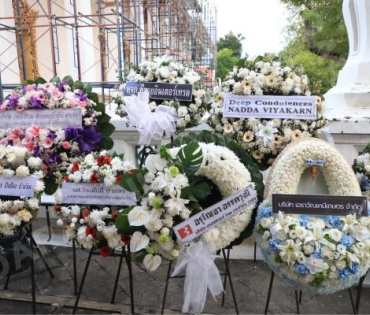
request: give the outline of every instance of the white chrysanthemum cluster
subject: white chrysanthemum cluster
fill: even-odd
[[[272,194],[296,194],[298,185],[302,174],[310,165],[305,162],[308,160],[322,160],[324,164],[319,168],[323,175],[331,195],[344,196],[361,196],[361,191],[356,177],[352,170],[344,158],[337,149],[325,141],[311,138],[311,139],[302,140],[286,148],[279,157],[271,172],[267,197],[270,201]]]
[[[188,179],[184,174],[180,173],[178,168],[170,165],[168,161],[159,157],[159,155],[152,155],[146,161],[146,167],[149,171],[145,178],[147,185],[148,198],[144,198],[140,206],[133,209],[129,214],[130,224],[136,226],[144,225],[147,230],[148,237],[140,233],[136,238],[136,243],[130,246],[138,250],[145,248],[149,251],[148,258],[144,263],[148,270],[153,270],[160,265],[160,257],[152,254],[158,253],[169,259],[176,259],[183,245],[173,240],[171,233],[175,216],[180,217],[185,220],[191,216],[191,212],[188,208],[189,200],[181,198],[181,190],[189,185]],[[218,188],[223,197],[227,197],[248,186],[251,182],[250,173],[230,149],[212,144],[199,143],[203,153],[203,161],[196,174],[212,181]],[[237,239],[247,226],[250,221],[254,205],[253,205],[202,235],[202,239],[217,249],[224,248]],[[181,148],[169,149],[171,156],[175,157]]]
[[[214,101],[209,112],[211,116],[208,122],[218,133],[226,134],[234,140],[254,158],[258,162],[267,162],[270,158],[274,158],[283,150],[286,145],[295,140],[310,137],[319,137],[321,130],[328,124],[327,120],[323,118],[324,104],[319,97],[317,100],[317,120],[311,121],[307,120],[275,119],[271,120],[265,119],[249,119],[223,118],[223,94],[228,93],[239,95],[310,95],[307,76],[302,73],[302,69],[294,69],[282,66],[280,62],[266,62],[260,61],[247,68],[239,68],[235,67],[228,75],[220,87],[216,87],[214,91]]]
[[[112,212],[110,208],[106,207],[102,209],[96,209],[82,208],[76,205],[74,206],[63,207],[57,206],[56,211],[59,217],[57,223],[61,226],[65,225],[66,229],[66,234],[69,239],[74,239],[81,245],[86,248],[91,248],[94,246],[100,249],[102,255],[109,255],[112,250],[120,248],[125,245],[125,239],[119,234],[115,224],[115,218],[118,214],[119,211]]]
[[[192,101],[152,101],[149,105],[153,112],[159,104],[165,105],[176,109],[178,117],[177,123],[177,129],[181,130],[185,128],[193,127],[200,124],[202,117],[206,111],[206,106],[211,103],[210,96],[201,82],[201,77],[191,68],[174,61],[170,58],[166,56],[156,58],[151,61],[145,61],[140,64],[136,70],[132,70],[124,77],[124,82],[159,82],[166,83],[193,84],[193,97]],[[120,86],[117,96],[113,99],[113,103],[117,104],[116,114],[123,118],[127,115],[124,97],[121,97],[125,87],[125,83]]]
[[[15,230],[23,224],[27,224],[33,219],[37,212],[39,207],[39,202],[37,198],[30,198],[32,199],[24,200],[4,201],[0,200],[0,235],[8,236],[13,234]]]
[[[76,158],[74,163],[70,164],[67,169],[68,181],[76,183],[103,183],[107,186],[111,186],[119,183],[121,176],[135,167],[128,161],[124,161],[121,157],[112,155],[109,151],[104,151],[92,153],[80,158]]]

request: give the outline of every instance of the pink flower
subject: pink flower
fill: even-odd
[[[85,108],[87,105],[85,101],[80,101],[78,104],[79,107],[81,108]]]
[[[38,92],[37,95],[37,99],[40,101],[44,101],[46,98],[45,94],[42,92]]]
[[[42,142],[43,147],[46,148],[50,148],[53,144],[53,140],[47,137],[48,138],[45,138]]]
[[[69,105],[71,108],[75,107],[77,104],[78,103],[74,100],[70,100]]]
[[[23,105],[17,105],[16,107],[16,111],[19,112],[25,111],[23,110],[25,109]]]
[[[62,144],[63,148],[67,150],[71,148],[71,145],[68,141],[64,141]]]
[[[31,137],[25,137],[22,141],[23,146],[28,149],[28,150],[32,152],[36,146],[33,142]]]
[[[32,137],[35,137],[40,135],[40,130],[42,129],[38,126],[33,126],[27,129],[27,134]]]
[[[0,145],[4,145],[4,146],[8,145],[9,142],[8,141],[5,137],[4,139],[0,140]]]
[[[2,106],[0,107],[1,111],[5,111],[7,108],[6,104],[4,103],[0,105]]]
[[[31,91],[35,89],[34,88],[33,85],[27,85],[26,88],[27,91]]]
[[[60,93],[57,89],[57,91],[53,91],[52,94],[55,100],[59,100],[63,98],[64,95],[61,91]]]
[[[11,133],[8,137],[10,139],[14,141],[18,139],[20,139],[18,138],[22,135],[22,131],[19,129],[13,129]]]
[[[49,89],[51,86],[51,84],[49,83],[45,83],[44,86],[45,89]]]

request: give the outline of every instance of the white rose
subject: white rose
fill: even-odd
[[[331,239],[337,242],[339,242],[341,240],[343,233],[337,229],[332,229],[330,230],[329,230],[328,234]]]
[[[305,245],[304,248],[304,253],[307,255],[309,255],[313,253],[314,251],[314,247],[310,245]]]
[[[186,106],[180,106],[178,109],[178,116],[180,117],[184,117],[188,114],[188,110]]]
[[[270,227],[271,223],[270,219],[268,218],[262,218],[260,222],[261,226],[266,229]]]
[[[168,67],[167,66],[159,68],[159,74],[162,79],[166,79],[170,76],[170,72]]]

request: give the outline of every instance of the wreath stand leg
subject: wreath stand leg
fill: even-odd
[[[360,279],[359,284],[357,288],[356,305],[356,313],[354,314],[358,314],[360,306],[361,296],[362,291],[363,283],[367,275],[367,273],[362,277]]]
[[[91,259],[94,249],[93,247],[92,247],[89,252],[89,254],[84,271],[83,276],[81,280],[80,286],[78,291],[75,303],[72,314],[76,314],[77,309],[80,298],[84,284],[87,273],[90,263]]]
[[[28,228],[26,230],[28,236],[31,241],[30,240],[30,245],[31,265],[31,273],[32,299],[32,308],[33,314],[36,314],[36,296],[35,277],[34,259],[33,248],[34,242],[31,240],[33,240],[32,233],[32,224],[30,224]]]
[[[77,295],[77,285],[78,287],[77,280],[77,270],[76,253],[76,242],[74,238],[72,241],[73,260],[73,272],[74,290],[74,295]]]
[[[229,253],[225,254],[225,249],[222,249],[223,259],[224,259],[226,272],[224,273],[220,273],[221,276],[225,276],[223,287],[224,285],[224,292],[225,290],[226,288],[227,279],[229,279],[229,282],[232,295],[234,303],[234,306],[236,314],[239,314],[238,304],[237,303],[234,289],[231,277],[229,266],[230,249],[227,249]],[[165,305],[169,283],[169,281],[172,277],[173,279],[178,278],[185,278],[185,275],[171,276],[172,261],[170,261],[169,264],[167,274],[165,287],[162,305],[161,308],[161,314],[164,314]],[[225,292],[223,293],[222,304],[223,307],[224,303]]]
[[[112,254],[112,256],[117,257],[119,256],[120,258],[119,264],[115,280],[114,288],[112,296],[111,303],[114,304],[119,278],[121,271],[123,259],[125,257],[129,272],[130,293],[131,309],[131,313],[134,314],[135,312],[134,306],[133,285],[133,280],[131,260],[130,251],[130,247],[128,246],[127,254],[125,247],[122,247],[121,255]],[[76,313],[83,288],[84,284],[90,264],[92,256],[94,254],[94,248],[90,248],[89,255],[85,267],[81,281],[80,286],[78,290],[77,295],[72,314],[76,314]]]
[[[348,292],[350,297],[351,305],[353,310],[353,314],[358,314],[361,296],[363,282],[366,276],[365,274],[360,280],[357,289],[358,290],[356,298],[356,305],[354,302],[352,294],[351,288],[348,288]],[[267,298],[265,308],[264,314],[266,315],[268,313],[269,305],[271,297],[272,290],[275,273],[272,270],[270,281]],[[296,291],[295,289],[295,298],[296,304],[297,314],[300,314],[300,309],[299,304],[301,303],[302,299],[302,290],[299,290],[299,294],[297,289]]]
[[[41,251],[32,235],[32,234],[33,233],[28,231],[31,229],[31,225],[29,228],[26,228],[26,231],[29,232],[29,237],[31,242],[31,246],[34,246],[38,254],[41,258],[46,268],[49,273],[51,278],[54,278],[54,275],[51,269]]]
[[[46,212],[47,225],[48,231],[48,241],[47,239],[48,243],[50,241],[52,237],[51,226],[50,219],[49,206],[47,205],[45,206]]]
[[[253,261],[256,262],[257,247],[257,243],[255,240],[254,245],[254,257]]]

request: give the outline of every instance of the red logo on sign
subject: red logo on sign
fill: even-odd
[[[187,237],[193,233],[193,231],[190,226],[191,225],[187,225],[182,228],[178,230],[178,233],[182,239],[186,238]]]

